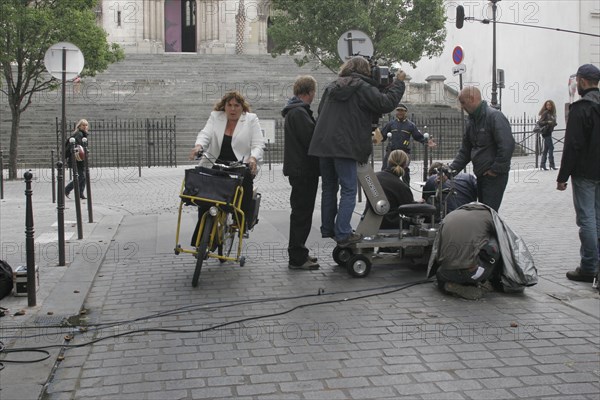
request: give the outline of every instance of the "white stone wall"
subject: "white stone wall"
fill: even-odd
[[[559,128],[564,127],[564,106],[569,102],[568,85],[569,76],[575,72],[580,64],[592,62],[600,67],[599,38],[591,38],[576,34],[529,27],[497,24],[497,68],[505,70],[506,86],[500,93],[503,112],[510,116],[536,115],[546,99],[553,99],[558,109]],[[460,4],[465,7],[465,14],[479,19],[492,18],[491,7],[487,1],[471,0],[445,1],[447,21],[447,37],[443,54],[439,57],[421,60],[414,69],[407,65],[402,66],[413,78],[412,82],[424,82],[430,75],[444,75],[447,79],[444,83],[454,88],[459,89],[459,76],[452,76],[452,49],[459,44],[464,50],[464,60],[467,70],[463,77],[464,85],[473,84],[483,89],[484,97],[489,102],[491,98],[492,45],[493,41],[492,26],[472,21],[466,21],[460,30],[455,27],[456,6]],[[600,34],[598,14],[593,14],[594,9],[598,10],[599,0],[503,0],[498,3],[498,21],[556,28]]]

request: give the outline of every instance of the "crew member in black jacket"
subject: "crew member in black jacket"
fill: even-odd
[[[585,64],[578,69],[576,77],[578,93],[582,98],[570,105],[568,119],[566,127],[564,147],[557,182],[557,190],[562,191],[566,190],[568,178],[571,178],[573,200],[581,245],[580,250],[581,258],[579,266],[574,270],[566,273],[568,280],[592,282],[599,270],[598,249],[599,244],[600,198],[600,93],[598,86],[600,79],[600,70],[592,64]]]
[[[461,147],[449,168],[460,172],[471,161],[473,165],[473,171],[477,178],[477,193],[479,201],[498,211],[508,182],[511,160],[515,145],[510,124],[507,118],[498,110],[489,106],[483,101],[479,89],[473,86],[467,86],[459,93],[459,101],[462,107],[469,115],[466,125]]]
[[[309,251],[306,247],[306,241],[310,232],[319,178],[319,158],[308,155],[308,150],[313,134],[315,123],[310,106],[316,94],[316,80],[311,76],[301,76],[296,79],[293,88],[294,96],[290,99],[282,111],[282,115],[285,119],[284,130],[284,151],[283,174],[288,177],[291,187],[290,204],[291,208],[288,251],[289,259],[288,268],[293,269],[315,270],[319,268],[316,258],[309,256]]]

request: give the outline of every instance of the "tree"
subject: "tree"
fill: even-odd
[[[273,56],[286,53],[296,56],[296,62],[301,65],[315,58],[333,71],[337,71],[342,62],[337,53],[337,41],[343,33],[349,30],[361,30],[370,37],[374,45],[374,57],[381,65],[406,62],[413,66],[424,56],[431,57],[441,55],[446,34],[443,0],[272,0],[272,23],[268,31],[274,45],[272,52]]]
[[[7,96],[12,118],[10,139],[9,170],[9,179],[16,179],[19,129],[21,115],[31,104],[34,93],[58,87],[58,82],[47,73],[44,64],[45,51],[54,44],[63,41],[74,43],[82,52],[85,60],[85,66],[81,76],[92,76],[107,68],[109,64],[124,58],[123,50],[116,44],[108,45],[105,31],[97,25],[94,10],[99,0],[0,0],[0,69],[6,85],[0,85],[0,91]]]

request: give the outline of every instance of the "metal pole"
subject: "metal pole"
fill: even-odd
[[[54,163],[54,158],[55,160],[54,154],[54,150],[51,150],[51,172],[52,192],[52,204],[56,203],[56,186]]]
[[[272,159],[271,152],[270,139],[267,139],[267,147],[268,151],[267,153],[268,159],[269,171],[271,171],[272,167]]]
[[[493,55],[492,78],[492,92],[491,105],[496,109],[498,104],[497,95],[497,90],[496,67],[496,15],[497,7],[496,3],[501,0],[489,0],[492,2],[493,26]]]
[[[58,191],[57,214],[58,234],[58,249],[59,259],[58,266],[65,266],[65,245],[64,222],[65,197],[64,194],[64,171],[63,162],[59,160],[56,165],[58,175],[57,179]]]
[[[66,142],[66,63],[67,53],[66,48],[63,47],[62,56],[62,91],[61,89],[62,97],[61,116],[62,120],[61,125],[61,136],[63,147]],[[66,158],[65,151],[64,147],[61,152],[62,154],[61,160],[62,160],[63,166]]]
[[[142,150],[142,146],[140,145],[138,145],[138,176],[141,177],[142,175],[142,167],[141,169],[142,163],[142,154],[141,156]]]
[[[89,169],[89,164],[88,160],[89,154],[87,146],[88,146],[88,142],[87,138],[82,138],[83,145],[84,151],[84,167],[86,184],[87,198],[88,220],[89,223],[93,223],[93,215],[92,198],[91,183]]]
[[[31,199],[32,195],[31,183],[33,175],[30,171],[26,171],[24,175],[26,186],[25,194],[26,198],[26,219],[25,223],[26,227],[25,231],[26,241],[27,276],[27,284],[28,306],[32,307],[36,306],[36,281],[34,235],[33,208]]]
[[[3,161],[3,154],[1,150],[0,151],[0,199],[4,199],[4,180]]]
[[[71,165],[73,173],[73,188],[75,195],[76,215],[77,223],[78,239],[83,239],[82,219],[81,212],[80,196],[79,177],[77,162],[75,154],[76,153],[75,146],[76,140],[72,136],[69,141],[70,142],[71,156]]]

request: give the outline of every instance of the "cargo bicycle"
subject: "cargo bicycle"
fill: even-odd
[[[242,268],[245,264],[245,257],[241,255],[247,217],[241,207],[244,189],[242,185],[243,177],[249,165],[239,162],[224,163],[216,160],[211,168],[199,166],[185,170],[185,176],[180,189],[180,200],[177,224],[175,254],[186,253],[195,255],[196,263],[191,286],[197,286],[203,263],[209,258],[216,258],[222,263],[229,261],[238,262]],[[196,230],[192,238],[191,248],[183,247],[180,243],[180,236],[183,205],[197,206],[199,210],[199,219]],[[256,192],[253,196],[253,213],[251,227],[256,223],[260,198],[260,194]]]

